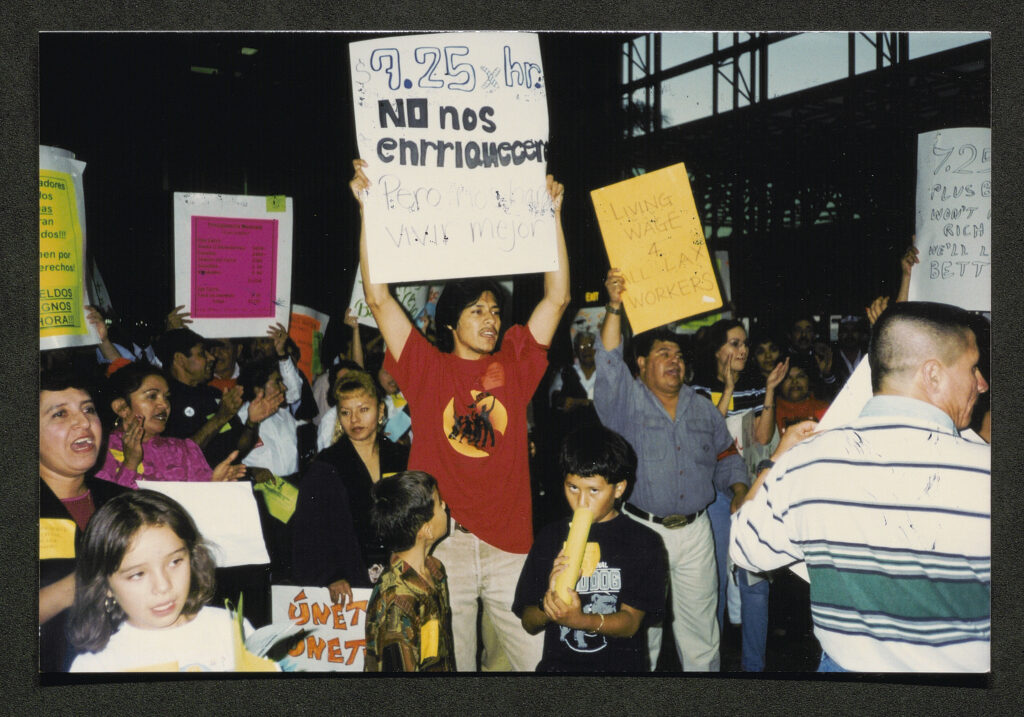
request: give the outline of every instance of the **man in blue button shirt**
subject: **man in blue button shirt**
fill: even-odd
[[[716,490],[732,490],[734,511],[742,501],[749,485],[746,468],[716,406],[684,384],[685,367],[678,335],[663,328],[643,333],[635,339],[639,377],[635,380],[624,362],[621,336],[622,296],[627,284],[621,270],[610,269],[605,283],[609,297],[606,317],[596,349],[597,376],[593,401],[603,424],[627,437],[639,457],[636,485],[624,506],[625,514],[655,530],[663,539],[668,554],[674,636],[681,667],[686,671],[717,671],[720,665],[719,652],[720,635],[717,620],[717,575],[712,534],[706,508],[714,501]],[[661,645],[661,626],[647,630],[652,670],[656,667]]]

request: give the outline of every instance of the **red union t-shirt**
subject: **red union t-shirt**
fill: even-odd
[[[392,374],[409,403],[414,435],[408,466],[410,470],[424,470],[435,477],[453,518],[487,543],[511,553],[527,553],[532,543],[532,517],[526,408],[547,368],[546,347],[538,344],[526,326],[514,325],[504,335],[501,351],[472,361],[439,351],[417,331],[411,331],[397,363],[388,351],[383,368]]]

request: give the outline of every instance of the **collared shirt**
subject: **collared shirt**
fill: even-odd
[[[612,351],[606,350],[599,336],[595,343],[597,368],[594,401],[599,417],[605,426],[623,435],[632,445],[638,456],[637,481],[628,502],[654,515],[691,514],[703,509],[714,501],[716,490],[729,494],[730,486],[737,483],[749,484],[746,468],[738,453],[733,452],[734,442],[718,409],[688,386],[681,387],[673,420],[656,396],[638,379],[633,378],[622,358],[622,343]]]
[[[762,572],[805,559],[809,573],[812,620],[821,648],[844,669],[856,671],[986,672],[989,668],[991,569],[990,522],[991,504],[990,447],[960,437],[948,415],[926,402],[897,396],[874,396],[852,424],[815,435],[784,454],[766,478],[763,487],[733,517],[730,553],[737,566]]]
[[[442,563],[432,556],[427,556],[425,565],[434,583],[432,587],[406,562],[396,555],[392,555],[389,569],[382,575],[371,596],[367,610],[364,672],[433,671],[455,671],[450,603],[446,574]]]

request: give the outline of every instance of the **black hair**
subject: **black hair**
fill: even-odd
[[[634,352],[637,357],[648,357],[653,346],[658,341],[665,341],[675,343],[684,354],[684,361],[688,348],[682,335],[662,326],[641,333],[636,336],[633,341]]]
[[[914,329],[913,334],[926,335],[937,358],[945,365],[952,365],[966,349],[976,321],[970,312],[955,306],[932,302],[899,302],[890,304],[873,326],[868,358],[872,376],[872,389],[876,392],[880,390],[883,380],[891,375],[910,369],[920,356],[914,356],[909,346],[907,327]]]
[[[155,354],[163,366],[169,371],[176,353],[181,353],[187,357],[196,345],[205,346],[205,341],[203,337],[190,329],[186,328],[180,328],[168,331],[158,338],[154,347]]]
[[[73,646],[80,651],[97,652],[105,648],[111,636],[127,617],[121,606],[107,600],[108,578],[119,570],[125,555],[131,548],[141,528],[152,526],[167,526],[184,542],[189,555],[191,576],[189,592],[181,613],[192,616],[214,597],[215,562],[188,512],[176,501],[158,492],[146,490],[124,492],[108,501],[92,516],[85,531],[76,565],[75,598],[69,614],[68,637]]]
[[[746,330],[742,322],[735,319],[721,319],[708,327],[701,338],[697,351],[696,370],[698,376],[710,382],[717,377],[718,366],[716,355],[720,348],[727,342],[728,332],[737,327]]]
[[[242,401],[251,401],[256,397],[255,392],[257,388],[263,388],[273,373],[280,372],[279,360],[275,357],[263,357],[249,361],[241,366],[237,384],[243,386]]]
[[[108,377],[102,389],[101,404],[101,414],[104,418],[104,423],[109,429],[115,417],[112,404],[116,399],[121,398],[130,405],[130,395],[138,390],[147,377],[155,375],[167,380],[167,376],[164,370],[143,360],[137,360],[120,368]]]
[[[357,371],[362,371],[364,368],[354,361],[347,359],[339,359],[336,363],[332,364],[328,371],[328,380],[327,403],[329,407],[333,407],[337,405],[337,400],[335,396],[334,389],[338,375],[342,370]]]
[[[371,523],[379,538],[389,551],[398,552],[412,548],[422,526],[431,520],[434,514],[434,493],[437,489],[437,483],[433,476],[423,471],[404,471],[381,479],[372,489],[373,504],[370,515]]]
[[[81,390],[93,396],[96,388],[91,378],[83,375],[67,366],[61,366],[51,369],[40,371],[40,392],[45,391],[57,392],[73,388]]]
[[[486,292],[492,292],[500,312],[504,310],[504,295],[501,285],[491,278],[478,277],[447,282],[437,302],[435,313],[435,321],[437,328],[437,346],[442,352],[451,353],[454,349],[453,333],[462,312],[474,304]]]
[[[638,459],[635,450],[623,436],[601,425],[592,425],[578,428],[569,433],[563,441],[559,452],[558,461],[560,471],[563,477],[571,474],[586,478],[600,474],[610,485],[625,481],[628,489],[635,482]]]

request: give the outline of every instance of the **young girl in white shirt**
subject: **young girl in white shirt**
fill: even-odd
[[[162,671],[232,671],[235,665],[232,617],[227,610],[205,605],[214,595],[214,560],[186,510],[174,500],[154,491],[140,490],[123,494],[109,501],[95,513],[85,533],[77,567],[75,600],[70,613],[69,640],[80,653],[71,665],[71,672]],[[253,631],[246,621],[245,633]]]

